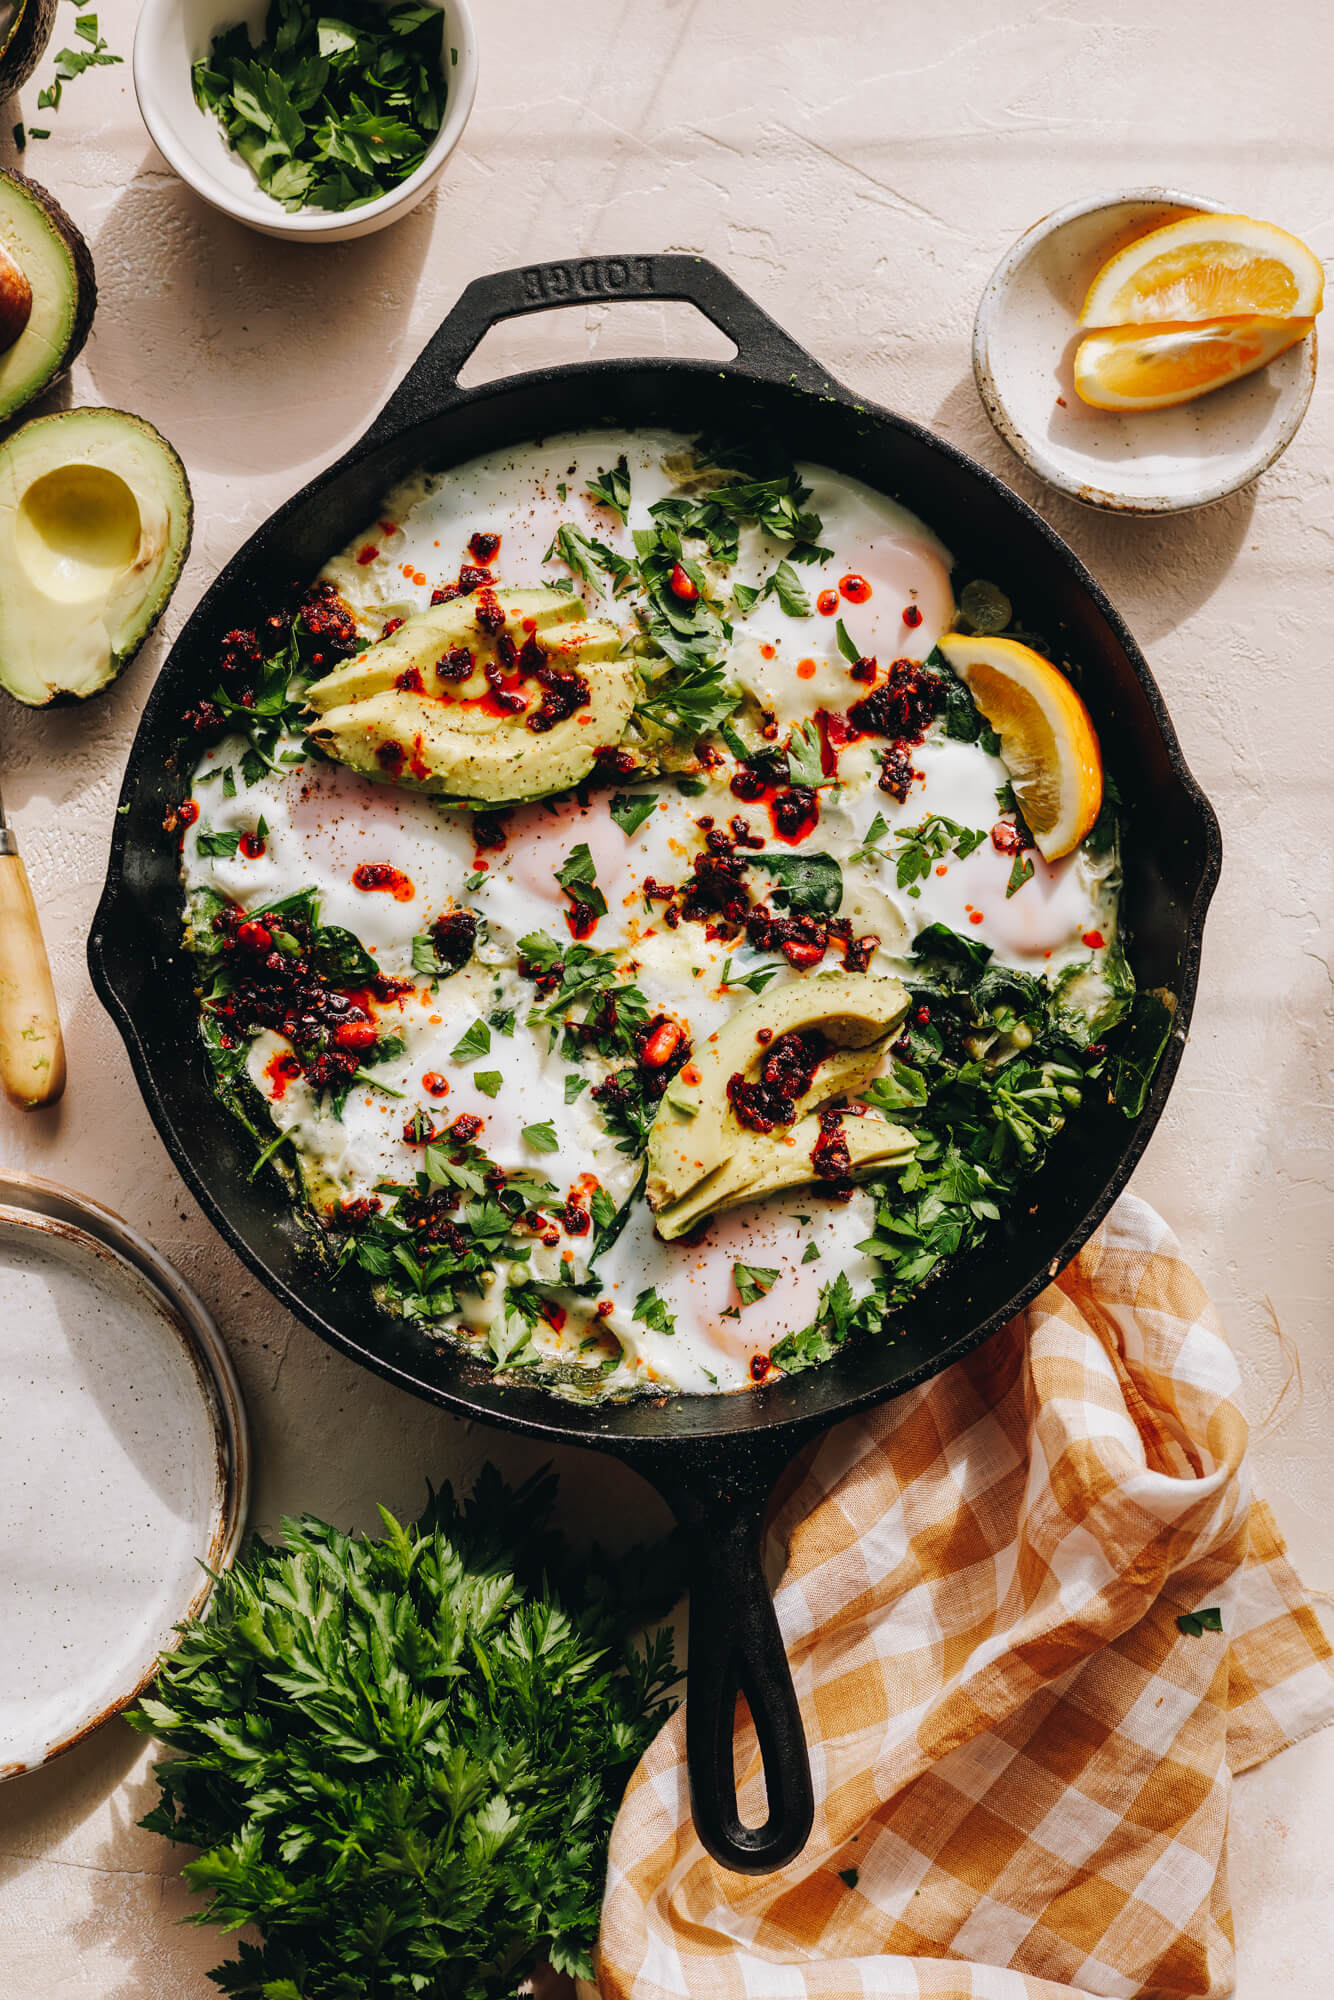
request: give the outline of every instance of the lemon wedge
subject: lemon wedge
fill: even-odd
[[[1102,805],[1103,777],[1098,739],[1084,703],[1064,675],[1042,656],[1017,641],[999,637],[946,634],[938,643],[943,657],[968,688],[984,718],[1000,737],[1000,756],[1011,776],[1015,797],[1043,858],[1051,862],[1073,851],[1091,829]]]
[[[1323,267],[1306,244],[1278,227],[1243,215],[1202,213],[1180,218],[1133,241],[1104,265],[1092,282],[1080,315],[1080,325],[1102,328],[1163,322],[1175,323],[1250,315],[1272,318],[1310,318],[1320,311],[1323,300]]]
[[[1083,403],[1106,410],[1148,411],[1185,403],[1258,370],[1306,336],[1315,324],[1312,318],[1280,319],[1252,316],[1245,318],[1160,325],[1116,327],[1089,336],[1080,343],[1074,361],[1074,386]]]

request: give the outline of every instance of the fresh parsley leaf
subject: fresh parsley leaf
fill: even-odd
[[[582,1076],[576,1071],[568,1071],[564,1079],[564,1101],[567,1106],[573,1103],[583,1091],[588,1088],[588,1079]]]
[[[1028,854],[1022,851],[1015,854],[1006,890],[1007,899],[1013,896],[1034,875],[1034,863]]]
[[[618,515],[623,525],[628,525],[628,515],[631,498],[631,484],[626,456],[622,454],[613,467],[587,482],[587,491],[597,501],[609,507]]]
[[[877,811],[863,839],[863,843],[849,857],[852,862],[868,865],[883,858],[882,844],[891,829],[881,813]]]
[[[850,1868],[838,1871],[839,1879],[850,1889],[857,1889],[859,1881],[859,1873],[857,1868]]]
[[[457,1062],[467,1062],[490,1052],[491,1042],[490,1029],[486,1021],[477,1020],[470,1025],[450,1052],[451,1059]]]
[[[841,616],[836,622],[836,638],[840,653],[852,665],[856,665],[863,656],[860,650],[852,639]]]
[[[1223,1629],[1220,1607],[1205,1607],[1198,1611],[1178,1615],[1175,1621],[1179,1630],[1184,1636],[1199,1637],[1207,1631],[1222,1633]]]
[[[577,845],[559,869],[554,872],[556,881],[571,899],[574,907],[591,910],[598,919],[607,913],[607,903],[596,883],[595,867],[589,846],[586,842]]]
[[[805,1247],[801,1261],[804,1265],[820,1259],[822,1254],[817,1244],[809,1242]]]
[[[735,1262],[733,1266],[733,1280],[742,1305],[746,1307],[767,1295],[779,1277],[778,1268],[750,1266],[742,1262]]]
[[[788,561],[782,561],[766,581],[762,595],[776,595],[783,611],[789,616],[803,618],[811,616],[812,607],[803,585]]]
[[[656,810],[658,802],[656,793],[636,794],[620,792],[613,794],[609,802],[609,812],[612,819],[628,837],[632,836]]]
[[[197,846],[199,854],[212,858],[234,858],[239,850],[241,835],[236,832],[206,830],[201,828],[197,836]]]
[[[896,869],[897,885],[902,889],[928,878],[934,865],[950,852],[962,858],[973,852],[988,837],[984,829],[967,829],[942,814],[929,815],[915,828],[898,830],[894,837],[899,844]]]
[[[522,1137],[531,1148],[540,1153],[553,1153],[559,1150],[560,1142],[551,1119],[522,1127]]]
[[[777,878],[780,887],[774,894],[774,903],[783,903],[795,911],[826,915],[836,915],[842,901],[843,879],[839,862],[826,853],[764,851],[754,857],[754,864]]]
[[[636,1322],[646,1325],[651,1330],[670,1336],[676,1333],[675,1317],[653,1287],[649,1287],[640,1292],[635,1301],[632,1316]]]
[[[503,1085],[503,1075],[500,1071],[491,1070],[474,1072],[472,1081],[476,1089],[490,1099],[496,1098]]]
[[[487,1016],[488,1024],[502,1035],[509,1038],[514,1034],[516,1010],[512,1008],[494,1008]]]
[[[823,747],[819,725],[810,717],[795,725],[790,732],[786,751],[789,781],[794,786],[817,788],[836,782],[834,776],[826,776],[823,766]]]
[[[762,966],[744,973],[732,973],[732,960],[730,956],[724,960],[719,982],[723,988],[743,987],[758,995],[763,992],[768,984],[784,970],[783,965]]]
[[[543,561],[559,560],[564,562],[572,575],[581,577],[601,594],[605,595],[605,582],[610,579],[613,594],[622,594],[635,579],[635,565],[605,544],[584,534],[573,526],[564,525],[559,528],[544,556]]]

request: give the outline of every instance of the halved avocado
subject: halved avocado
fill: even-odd
[[[742,1008],[696,1050],[692,1061],[699,1080],[690,1085],[676,1078],[660,1104],[649,1138],[646,1190],[661,1236],[679,1235],[707,1213],[774,1188],[816,1178],[810,1157],[819,1126],[812,1122],[808,1144],[801,1144],[802,1121],[832,1100],[865,1088],[907,1012],[910,997],[899,980],[860,974],[832,973],[792,980],[767,991]],[[794,1107],[794,1123],[769,1133],[755,1133],[737,1119],[726,1086],[734,1075],[755,1079],[768,1049],[780,1036],[817,1028],[833,1046],[816,1071],[811,1087]],[[895,1126],[874,1136],[889,1149],[874,1158],[905,1157],[915,1142]]]
[[[29,80],[46,48],[54,28],[58,0],[0,0],[0,103]]]
[[[29,293],[29,308],[20,316],[11,308],[8,340],[0,329],[0,420],[8,418],[35,398],[67,371],[87,339],[97,301],[94,267],[88,246],[76,225],[46,190],[16,172],[0,169],[0,272],[9,271],[8,295]]]
[[[93,407],[32,419],[0,445],[0,686],[30,707],[87,698],[102,691],[133,658],[170,599],[191,542],[192,502],[184,468],[171,446],[147,422],[123,412]]]
[[[581,601],[569,593],[540,589],[488,591],[485,599],[460,599],[415,615],[389,636],[307,688],[307,701],[317,717],[309,735],[328,755],[368,775],[430,793],[497,804],[547,795],[578,783],[593,768],[598,748],[617,744],[630,717],[637,686],[619,629],[607,619],[589,616]],[[524,705],[509,714],[497,707],[485,670],[500,663],[502,640],[511,658],[532,643],[541,656],[540,666],[576,673],[587,685],[588,701],[548,728],[534,729],[530,724],[544,697],[541,681],[527,676],[514,686]],[[479,610],[503,611],[504,626],[493,633],[478,623]]]

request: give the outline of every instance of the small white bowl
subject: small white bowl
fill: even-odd
[[[1223,203],[1151,186],[1085,199],[1046,216],[1021,236],[1001,260],[982,295],[974,325],[973,368],[982,403],[1000,436],[1040,477],[1084,504],[1125,514],[1161,514],[1193,510],[1249,484],[1285,450],[1305,415],[1316,377],[1315,332],[1256,374],[1179,407],[1135,414],[1097,410],[1079,401],[1073,385],[1073,358],[1082,334],[1077,319],[1091,281],[1108,258],[1139,236],[1185,213],[1228,211]]]
[[[474,102],[478,72],[477,39],[467,0],[429,0],[442,14],[442,69],[448,92],[442,124],[417,171],[374,201],[352,211],[301,210],[291,213],[260,188],[247,163],[230,146],[218,120],[195,103],[191,80],[191,64],[209,54],[215,34],[244,21],[255,40],[262,37],[267,0],[143,0],[133,47],[133,80],[141,114],[155,145],[175,172],[214,208],[271,237],[336,243],[376,232],[411,211],[433,187],[464,130]]]

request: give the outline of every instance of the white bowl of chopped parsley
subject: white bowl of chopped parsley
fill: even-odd
[[[214,208],[270,236],[339,242],[383,228],[412,209],[434,185],[470,116],[477,80],[477,35],[465,0],[202,0],[144,0],[134,43],[133,74],[140,110],[152,138],[171,168]]]

